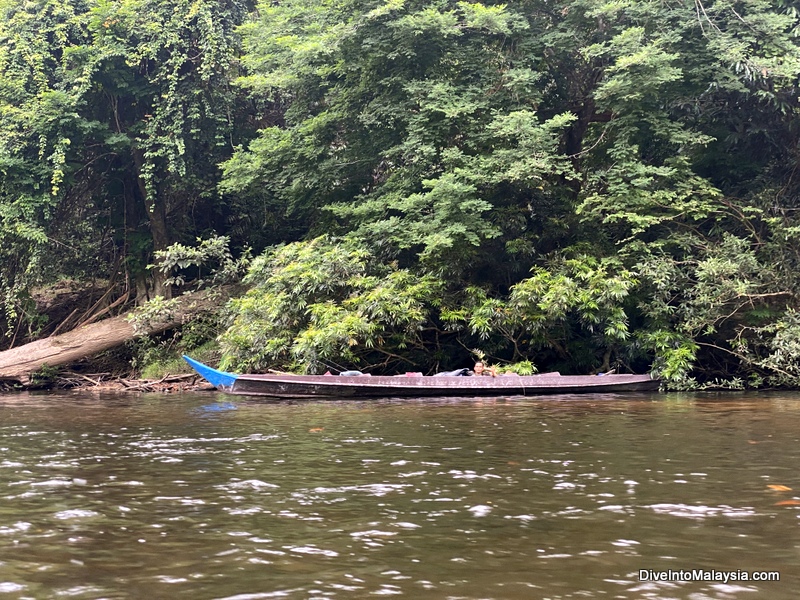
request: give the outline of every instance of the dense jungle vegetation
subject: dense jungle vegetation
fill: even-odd
[[[185,326],[175,337],[145,341],[131,350],[137,360],[203,348],[229,369],[319,371],[343,365],[373,372],[433,371],[469,365],[476,355],[520,371],[543,370],[583,373],[612,369],[659,373],[672,387],[800,385],[800,147],[800,3],[793,0],[514,0],[502,3],[442,0],[0,0],[0,350],[155,300],[162,309],[183,290],[240,280],[247,287],[218,311]]]

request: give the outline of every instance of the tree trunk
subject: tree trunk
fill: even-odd
[[[149,197],[147,186],[142,175],[144,167],[144,157],[141,149],[134,147],[131,152],[136,172],[136,182],[143,201],[145,210],[148,220],[154,251],[165,250],[170,244],[170,238],[167,220],[167,212],[164,200],[157,197]],[[167,299],[171,298],[171,287],[165,284],[166,275],[154,268],[152,275],[153,281],[153,290],[147,290],[147,299],[151,299],[156,296],[161,296]]]
[[[150,321],[138,331],[123,315],[80,327],[67,333],[40,340],[8,350],[0,352],[0,380],[14,380],[25,384],[29,384],[31,374],[45,365],[54,366],[68,364],[120,345],[129,340],[140,336],[158,333],[182,324],[189,318],[208,309],[218,306],[227,299],[227,295],[205,290],[180,297],[176,309],[167,317],[157,321]]]

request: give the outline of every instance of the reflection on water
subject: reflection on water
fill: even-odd
[[[263,403],[214,394],[116,396],[31,394],[0,397],[0,595],[17,598],[354,598],[393,595],[427,599],[628,598],[793,598],[800,579],[800,475],[800,395],[724,396],[667,395],[504,400]],[[745,581],[639,581],[640,570],[671,570],[780,571],[780,583]]]

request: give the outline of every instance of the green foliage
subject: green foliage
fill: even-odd
[[[173,321],[175,318],[175,312],[178,306],[178,298],[165,299],[163,296],[156,296],[151,299],[128,314],[127,319],[131,324],[135,332],[139,334],[144,333],[150,329],[151,325],[163,321]]]
[[[228,83],[236,74],[237,38],[233,30],[244,18],[248,7],[244,1],[232,0],[226,2],[126,0],[117,3],[104,0],[56,0],[49,2],[0,2],[0,217],[0,290],[6,331],[28,319],[21,307],[27,290],[34,284],[46,284],[65,275],[88,279],[98,276],[114,279],[121,264],[128,278],[141,293],[152,250],[162,250],[191,227],[208,228],[218,216],[217,164],[231,153],[239,99]]]
[[[189,354],[194,358],[203,362],[211,363],[219,361],[219,354],[216,342],[207,338],[203,344],[197,345],[192,343],[184,336],[179,335],[162,338],[141,337],[128,344],[128,349],[132,355],[131,366],[141,379],[155,380],[163,378],[168,375],[174,375],[194,372],[182,358],[182,354]]]
[[[583,370],[647,355],[673,385],[694,386],[691,373],[709,352],[726,354],[720,374],[729,376],[740,358],[727,340],[743,336],[744,326],[765,326],[776,315],[763,300],[788,291],[780,282],[795,261],[777,240],[778,230],[794,237],[791,216],[776,224],[758,203],[760,181],[745,182],[731,155],[767,179],[781,159],[791,165],[797,135],[785,133],[797,106],[796,77],[800,72],[800,54],[792,34],[798,17],[761,0],[708,5],[623,1],[606,4],[584,1],[495,5],[411,2],[323,4],[307,0],[260,6],[260,17],[245,28],[247,74],[241,85],[285,105],[284,119],[264,127],[259,138],[225,164],[223,189],[256,196],[321,230],[350,231],[384,261],[399,260],[405,268],[442,275],[454,283],[443,290],[438,318],[442,335],[520,360],[537,351]],[[308,313],[317,319],[369,337],[368,324],[349,320],[339,307]],[[758,128],[748,129],[736,112],[758,115]]]
[[[536,336],[554,328],[558,322],[563,323],[571,313],[587,332],[600,334],[607,344],[625,341],[628,337],[628,319],[624,309],[624,303],[631,289],[637,282],[632,273],[623,267],[619,261],[612,259],[599,260],[588,256],[580,256],[555,263],[550,270],[540,268],[535,270],[532,276],[513,287],[509,302],[516,312],[515,316],[527,331]]]
[[[183,184],[178,178],[186,178],[194,161],[202,160],[198,153],[214,150],[214,145],[224,145],[231,127],[229,111],[233,101],[226,83],[234,64],[230,29],[242,20],[245,9],[243,1],[211,2],[180,0],[165,3],[148,0],[127,0],[123,2],[100,0],[91,8],[88,28],[93,37],[91,62],[109,92],[118,95],[117,99],[131,104],[129,114],[115,112],[116,135],[109,136],[106,141],[131,144],[142,154],[141,175],[148,192],[148,202],[168,202],[168,194],[177,192]],[[196,186],[203,174],[195,171],[190,179]],[[121,97],[126,92],[132,96]]]
[[[755,387],[762,385],[800,387],[800,315],[797,310],[790,308],[779,318],[767,325],[746,331],[747,336],[741,336],[734,340],[734,347],[743,355],[743,359],[751,368],[758,369],[752,373],[758,378],[750,383]]]
[[[790,3],[750,0],[731,3],[567,0],[496,3],[411,0],[239,2],[124,0],[0,2],[0,287],[4,340],[35,335],[38,325],[29,287],[67,273],[77,278],[114,277],[156,297],[166,284],[216,285],[222,276],[241,277],[248,263],[247,247],[270,248],[248,266],[249,293],[231,303],[223,344],[226,366],[241,369],[289,368],[315,371],[335,362],[388,371],[406,364],[425,370],[465,363],[475,347],[491,362],[577,372],[614,368],[641,371],[651,367],[675,388],[797,384],[796,354],[800,225],[797,215],[800,94],[800,14]],[[144,276],[155,255],[162,265]]]
[[[774,263],[771,244],[757,243],[752,234],[759,226],[758,220],[745,219],[751,234],[738,236],[723,231],[716,239],[694,235],[677,236],[665,244],[653,248],[637,267],[637,274],[644,284],[639,307],[650,323],[647,328],[639,332],[639,341],[656,355],[655,369],[676,387],[689,387],[698,383],[689,375],[701,358],[712,359],[728,364],[720,374],[730,378],[738,369],[745,369],[758,379],[771,372],[778,376],[780,361],[769,357],[774,349],[770,344],[781,344],[776,334],[785,322],[788,303],[793,302],[795,278],[781,277]],[[755,347],[761,348],[758,354],[753,354]]]
[[[573,119],[570,114],[539,115],[536,108],[539,99],[536,55],[526,46],[529,24],[523,15],[506,7],[453,1],[434,6],[419,2],[320,4],[301,0],[260,6],[261,19],[244,29],[250,74],[240,82],[249,90],[288,102],[284,123],[264,128],[259,138],[225,164],[223,189],[273,198],[295,215],[308,215],[327,229],[338,227],[353,231],[387,260],[409,252],[432,272],[464,272],[482,243],[501,235],[503,229],[486,216],[505,199],[513,185],[540,185],[545,176],[566,174],[571,168],[558,149],[560,135]]]
[[[420,331],[429,321],[441,282],[429,276],[419,277],[406,270],[376,262],[363,245],[356,242],[322,237],[307,242],[290,244],[270,250],[254,260],[246,279],[254,287],[242,297],[231,301],[231,325],[221,337],[223,368],[246,370],[280,367],[316,372],[329,366],[371,364],[367,361],[393,361],[394,353],[417,342]]]
[[[176,272],[174,276],[168,278],[163,282],[167,285],[183,286],[188,280],[198,289],[203,286],[209,284],[215,285],[240,280],[246,271],[251,259],[249,249],[243,252],[238,258],[234,258],[229,248],[230,238],[226,236],[213,236],[206,239],[197,238],[198,245],[193,247],[178,243],[172,245],[165,250],[155,251],[155,257],[158,261],[157,268],[166,275]],[[204,269],[211,269],[211,277],[209,281],[203,279]],[[195,272],[190,275],[186,272],[191,266]]]
[[[695,365],[696,356],[699,348],[697,344],[685,336],[667,329],[660,329],[653,331],[646,331],[639,334],[643,345],[655,353],[656,359],[653,365],[655,373],[664,379],[671,389],[683,390],[697,388],[697,381],[689,375]]]
[[[59,368],[44,363],[38,370],[31,374],[31,387],[38,388],[44,388],[51,387],[55,382],[59,372]]]
[[[533,375],[538,371],[536,367],[531,361],[520,361],[520,362],[504,365],[501,370],[502,373],[515,373],[522,376]]]
[[[513,286],[507,298],[491,297],[482,290],[472,287],[459,308],[442,311],[442,318],[453,329],[463,322],[470,333],[476,336],[485,344],[492,338],[490,345],[498,352],[506,345],[512,349],[511,361],[522,361],[543,349],[556,351],[560,359],[583,371],[610,367],[600,358],[608,353],[605,361],[629,339],[629,318],[626,308],[630,294],[637,284],[637,278],[616,259],[601,259],[579,254],[572,258],[554,257],[547,266],[534,268],[531,275]]]
[[[0,3],[0,103],[0,266],[0,289],[4,321],[3,333],[10,334],[12,328],[26,320],[25,297],[30,287],[43,279],[50,270],[51,246],[47,225],[59,203],[66,195],[65,184],[72,169],[66,158],[74,142],[80,143],[92,124],[78,114],[79,93],[63,84],[70,71],[65,55],[70,46],[84,40],[81,16],[69,2],[33,3],[22,5],[16,2],[4,1]]]
[[[185,354],[206,363],[215,363],[219,361],[220,355],[217,339],[221,332],[221,325],[223,318],[218,311],[209,311],[196,316],[180,327],[157,336],[140,336],[127,343],[128,351],[132,355],[131,366],[144,379],[159,379],[168,374],[191,373],[191,369],[181,356]],[[164,303],[159,299],[149,302],[142,307],[143,313],[138,310],[134,312],[134,323],[140,327],[147,314],[151,319],[168,317],[171,309],[167,308],[172,303]]]

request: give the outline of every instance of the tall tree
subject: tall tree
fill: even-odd
[[[216,212],[216,164],[233,150],[237,97],[229,84],[236,71],[237,37],[234,29],[246,17],[247,3],[241,0],[222,2],[129,0],[122,2],[99,1],[92,9],[89,27],[92,37],[90,55],[93,85],[87,92],[87,102],[97,110],[112,139],[125,150],[116,153],[115,171],[129,174],[128,179],[120,181],[121,198],[132,221],[147,220],[152,251],[164,250],[197,214],[206,211]],[[160,281],[154,281],[155,294],[165,293]],[[210,225],[211,220],[200,223],[201,227]]]
[[[170,243],[216,227],[225,228],[226,209],[217,189],[218,163],[231,154],[244,119],[241,98],[229,83],[237,73],[239,38],[236,29],[251,8],[245,0],[213,1],[77,0],[19,3],[4,0],[0,5],[3,35],[0,63],[0,134],[2,169],[0,176],[0,246],[5,255],[0,270],[7,327],[20,320],[16,312],[29,286],[67,274],[82,279],[101,275],[112,279],[122,271],[140,299],[167,292],[159,273],[146,270],[154,251],[165,249]]]
[[[538,115],[537,110],[542,98],[540,55],[532,44],[529,24],[522,14],[504,7],[462,2],[367,2],[321,3],[297,0],[278,4],[264,2],[259,8],[260,19],[245,28],[248,51],[245,61],[251,72],[243,82],[253,93],[282,100],[286,104],[285,121],[263,129],[260,136],[225,165],[225,189],[263,194],[309,221],[311,227],[356,232],[385,257],[420,258],[429,270],[464,275],[479,258],[479,245],[499,236],[513,220],[512,228],[524,228],[533,189],[538,191],[571,169],[558,149],[561,133],[575,117],[568,114]]]
[[[96,125],[79,114],[81,91],[71,84],[72,74],[68,65],[70,49],[88,42],[84,7],[67,1],[25,4],[4,0],[0,4],[0,102],[0,274],[3,334],[14,335],[14,327],[26,322],[25,315],[33,311],[27,294],[29,286],[50,271],[55,253],[73,254],[73,245],[50,234],[49,229],[60,205],[72,202],[70,179],[75,168],[68,156],[82,145]]]
[[[781,304],[797,305],[793,275],[794,252],[779,239],[794,239],[793,175],[797,146],[798,13],[792,5],[761,0],[687,2],[565,0],[492,3],[351,0],[343,3],[292,0],[260,5],[260,18],[246,27],[248,77],[242,81],[253,93],[281,102],[286,114],[225,164],[223,188],[260,197],[306,220],[308,230],[333,229],[362,239],[381,256],[426,273],[447,274],[450,285],[441,316],[451,330],[461,327],[462,343],[501,349],[504,339],[515,354],[553,348],[565,364],[608,366],[611,358],[630,360],[644,350],[674,381],[685,380],[702,349],[718,353],[709,358],[728,374],[755,364],[741,345],[782,318]]]

